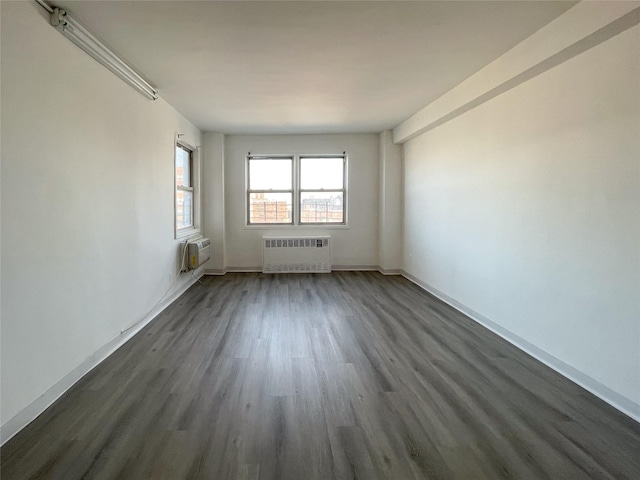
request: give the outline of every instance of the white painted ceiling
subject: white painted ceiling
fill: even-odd
[[[364,1],[230,2],[208,1],[51,1],[51,5],[63,8],[116,51],[159,89],[160,96],[204,131],[231,133],[314,133],[375,132],[394,127],[571,7],[575,2],[553,1]]]

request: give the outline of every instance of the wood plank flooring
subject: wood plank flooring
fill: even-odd
[[[1,479],[232,479],[236,480],[425,479],[640,479],[640,425],[401,277],[385,277],[377,273],[343,272],[323,275],[305,274],[280,275],[238,274],[203,278],[158,318],[72,388],[64,396],[1,449]]]

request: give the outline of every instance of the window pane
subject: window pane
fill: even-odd
[[[292,190],[292,159],[249,159],[249,190]]]
[[[190,153],[182,147],[176,146],[176,186],[184,186],[191,187],[191,171]]]
[[[304,190],[321,189],[342,189],[344,186],[343,178],[344,172],[344,161],[343,157],[335,157],[331,158],[300,158],[300,175],[301,183],[300,188]]]
[[[176,193],[176,228],[179,229],[193,226],[193,192],[189,191],[179,190]]]
[[[249,218],[249,223],[292,223],[292,193],[278,193],[260,192],[260,193],[250,193]]]
[[[344,223],[344,201],[343,192],[305,192],[301,194],[300,219],[300,223]]]

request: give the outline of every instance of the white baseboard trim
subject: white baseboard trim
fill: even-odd
[[[229,266],[225,268],[225,274],[228,273],[251,273],[262,272],[262,266],[237,267],[233,266]]]
[[[0,428],[0,445],[4,444],[41,414],[68,390],[82,378],[112,354],[152,321],[198,280],[202,275],[193,278],[189,277],[188,281],[149,312],[147,319],[143,321],[130,330],[116,337],[91,355],[59,381],[38,397],[31,403],[6,422]]]
[[[205,275],[210,275],[219,276],[227,274],[226,269],[205,269],[204,274]]]
[[[640,423],[640,405],[613,390],[561,360],[530,343],[512,332],[462,304],[458,301],[403,270],[402,275],[415,284],[454,308],[507,341],[518,348],[588,391],[636,421]]]
[[[400,269],[385,269],[379,266],[378,271],[384,275],[402,275],[403,273],[404,272]]]
[[[331,270],[334,271],[378,271],[386,275],[402,275],[402,270],[385,270],[377,265],[332,265]],[[203,275],[224,275],[227,273],[258,273],[262,272],[262,267],[232,267],[234,266],[223,269],[206,269]]]
[[[376,265],[332,265],[331,268],[332,271],[378,271],[379,267]]]

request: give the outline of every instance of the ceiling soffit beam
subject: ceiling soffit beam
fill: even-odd
[[[640,11],[637,2],[581,2],[500,57],[424,108],[393,129],[393,143],[403,143],[445,123],[548,70],[640,23]]]

